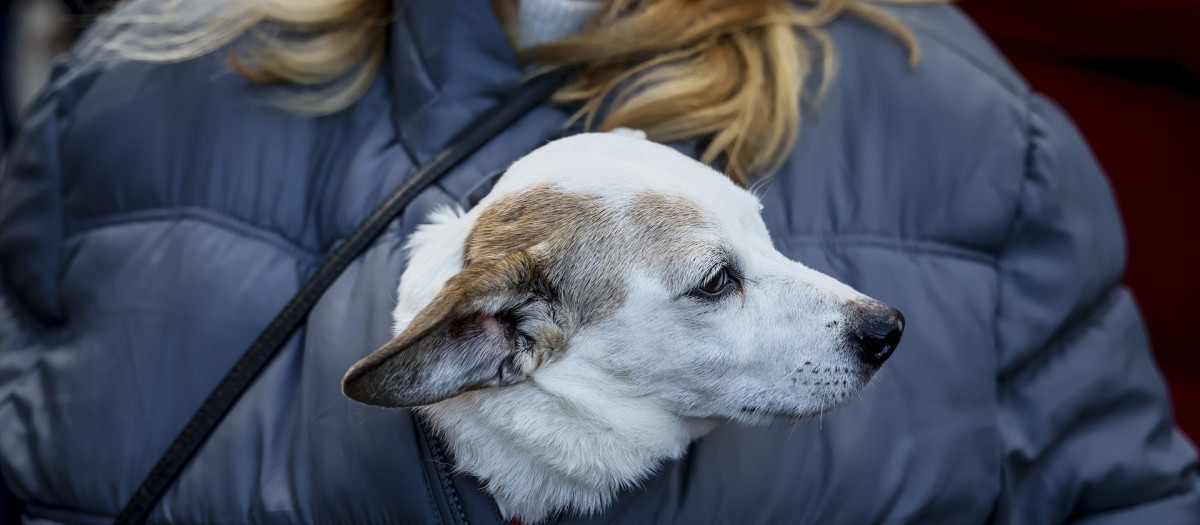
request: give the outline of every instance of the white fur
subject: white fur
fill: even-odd
[[[586,134],[555,141],[514,164],[486,198],[472,211],[439,210],[409,240],[410,262],[400,282],[394,329],[398,335],[462,267],[464,243],[480,213],[499,198],[548,182],[567,193],[601,196],[605,204],[619,210],[638,194],[647,191],[682,197],[706,210],[708,226],[695,232],[697,246],[719,246],[736,255],[745,277],[743,295],[708,307],[680,297],[679,290],[669,290],[655,271],[702,283],[713,262],[703,251],[666,269],[625,268],[628,293],[620,308],[602,321],[573,332],[565,355],[541,364],[523,383],[471,391],[418,409],[450,446],[460,469],[483,479],[505,515],[533,524],[564,510],[587,513],[607,506],[620,488],[640,482],[664,461],[682,456],[688,444],[724,420],[756,423],[816,416],[847,402],[861,390],[872,374],[844,344],[848,305],[872,301],[843,284],[782,256],[772,246],[756,199],[720,174],[668,148],[625,134]]]

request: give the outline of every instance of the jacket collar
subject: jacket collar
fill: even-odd
[[[500,98],[522,79],[523,71],[488,0],[394,0],[393,8],[394,18],[385,66],[393,104],[393,117],[400,138],[418,164],[426,161],[475,118],[497,103]]]

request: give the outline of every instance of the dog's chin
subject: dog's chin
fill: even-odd
[[[822,407],[816,410],[807,410],[772,408],[744,407],[733,420],[739,423],[750,425],[767,425],[775,423],[799,423],[821,417],[842,407],[852,401],[853,397],[842,402]]]
[[[796,423],[818,418],[839,409],[856,400],[862,393],[871,377],[867,377],[863,385],[836,391],[822,393],[809,399],[809,403],[801,405],[782,401],[776,402],[769,401],[744,405],[731,419],[737,422],[750,425],[762,425],[776,423]],[[819,404],[813,405],[813,400],[818,400]]]

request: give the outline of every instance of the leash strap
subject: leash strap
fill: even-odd
[[[470,124],[443,149],[422,165],[372,212],[321,265],[237,361],[165,451],[114,521],[119,525],[142,524],[186,466],[250,385],[307,318],[316,302],[350,264],[361,255],[418,194],[551,95],[565,80],[567,71],[557,70],[533,78],[519,86],[496,106]]]

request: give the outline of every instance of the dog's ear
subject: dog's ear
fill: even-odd
[[[437,297],[417,315],[409,327],[384,346],[352,366],[343,378],[342,387],[344,395],[363,404],[388,407],[409,407],[435,403],[469,390],[521,382],[536,364],[523,349],[528,346],[516,329],[516,318],[508,313],[531,297],[532,283],[538,278],[535,260],[524,251],[511,254],[501,259],[472,264],[449,280]]]

